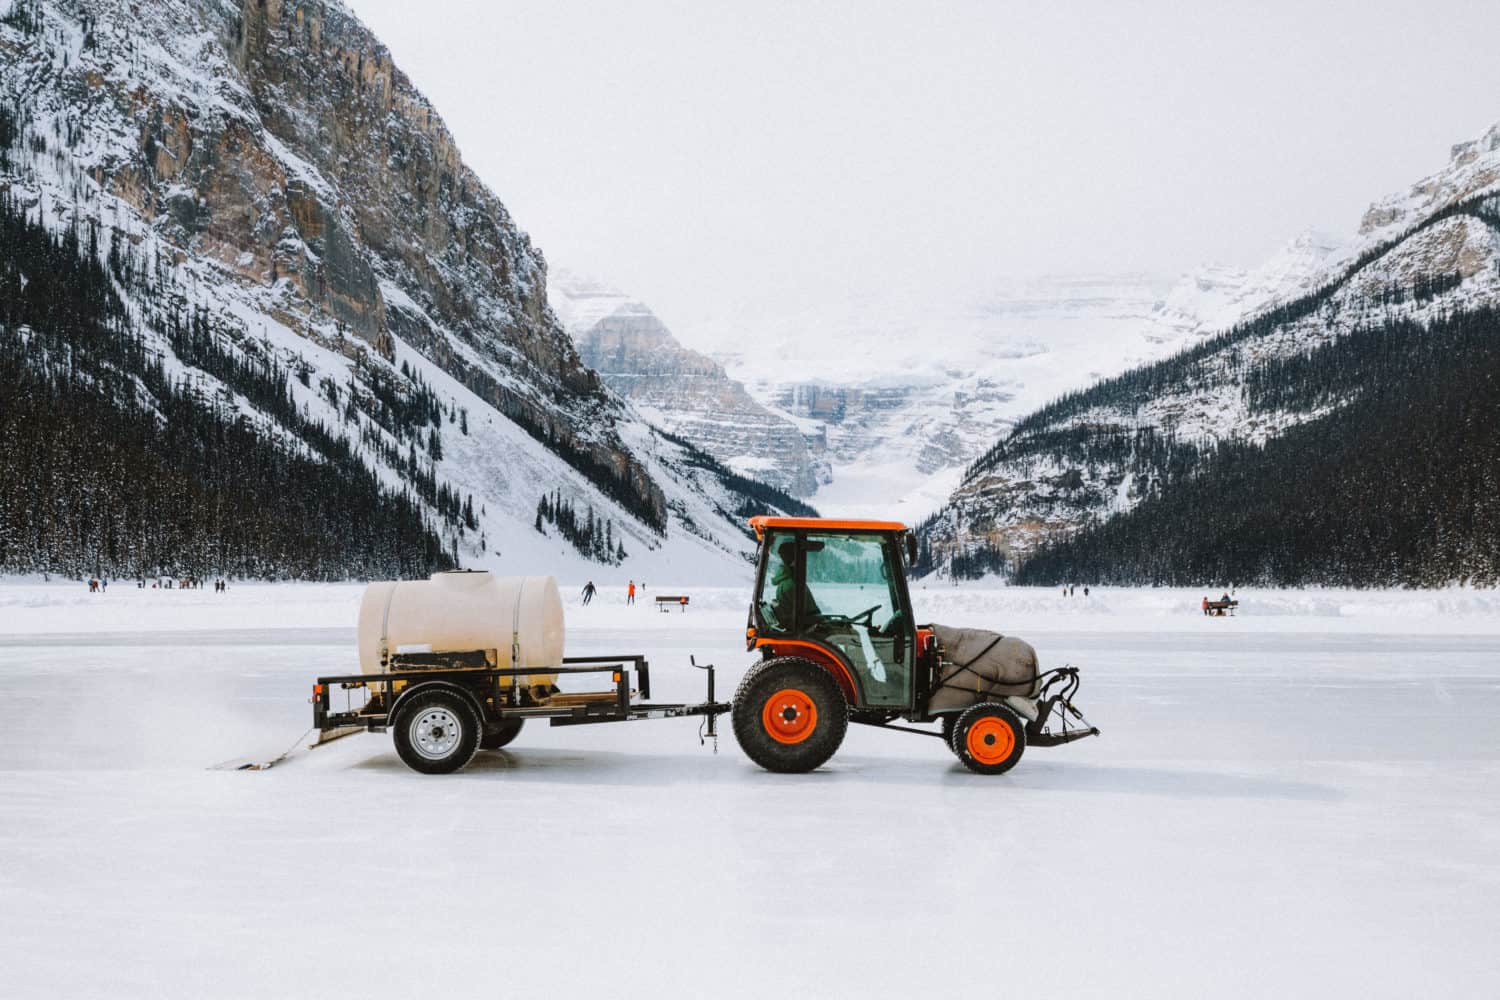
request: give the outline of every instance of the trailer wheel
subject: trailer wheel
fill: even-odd
[[[981,703],[966,710],[956,718],[951,739],[952,749],[964,765],[975,773],[993,775],[1007,772],[1020,760],[1025,748],[1025,732],[1023,723],[1013,710],[1000,703]]]
[[[762,662],[747,672],[733,699],[732,724],[737,741],[750,759],[770,772],[799,773],[810,771],[825,763],[840,746],[848,727],[848,707],[840,687],[827,670],[811,661],[795,657],[779,657]]]
[[[524,718],[503,720],[496,731],[483,733],[479,743],[479,749],[489,751],[501,749],[513,741],[520,732],[525,722]]]
[[[482,729],[479,718],[470,704],[463,696],[451,691],[436,690],[412,695],[402,707],[392,727],[393,739],[398,755],[412,769],[425,774],[445,774],[455,772],[469,763],[477,750]]]

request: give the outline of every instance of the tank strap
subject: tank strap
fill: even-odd
[[[386,669],[388,658],[388,626],[391,607],[397,587],[394,583],[390,588],[385,605],[382,618],[382,625],[379,649],[380,662],[382,669]]]
[[[528,578],[522,577],[513,613],[513,626],[511,650],[511,669],[519,669],[519,628],[522,603]]]

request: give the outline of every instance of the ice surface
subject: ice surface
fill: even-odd
[[[316,673],[356,669],[353,632],[358,586],[235,586],[228,594],[124,589],[92,597],[78,584],[0,584],[0,693],[8,710],[0,738],[0,996],[179,997],[488,995],[503,996],[933,996],[966,992],[1068,996],[1494,996],[1500,989],[1491,943],[1500,905],[1500,596],[1489,592],[1240,592],[1240,618],[1204,619],[1188,591],[1107,590],[1088,597],[1019,589],[915,589],[919,617],[996,628],[1032,640],[1048,667],[1070,661],[1086,670],[1080,702],[1105,735],[1070,747],[1032,751],[1004,778],[970,776],[937,741],[855,729],[827,767],[809,776],[773,776],[750,765],[727,734],[718,757],[699,747],[693,720],[551,730],[531,723],[514,744],[445,779],[416,776],[397,761],[387,736],[357,735],[258,774],[205,769],[226,758],[275,755],[309,724],[306,695]],[[676,589],[650,580],[642,603],[628,609],[612,584],[585,610],[568,586],[569,652],[646,651],[661,700],[702,697],[688,654],[721,664],[720,693],[730,693],[748,659],[739,641],[748,587],[694,588],[688,612],[657,613],[649,598]]]

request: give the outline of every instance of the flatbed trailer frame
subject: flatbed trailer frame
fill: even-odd
[[[488,729],[510,720],[549,719],[552,727],[663,718],[706,717],[704,736],[715,737],[717,716],[729,712],[732,704],[715,701],[715,666],[692,664],[708,673],[706,699],[700,703],[650,703],[650,667],[645,657],[637,654],[598,657],[564,657],[562,666],[496,669],[461,666],[440,666],[391,670],[376,674],[330,675],[316,678],[313,690],[313,726],[319,733],[319,745],[359,731],[385,732],[404,701],[415,692],[436,686],[460,691],[468,696]],[[524,703],[519,683],[503,687],[501,680],[546,674],[580,675],[610,673],[613,689],[572,694],[558,693],[539,705]],[[371,697],[364,707],[333,711],[330,695],[335,688],[347,691],[367,689]],[[485,651],[444,655],[453,660]],[[395,683],[406,684],[401,691],[393,691]]]

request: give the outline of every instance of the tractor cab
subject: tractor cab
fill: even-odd
[[[906,567],[915,560],[915,540],[902,523],[883,521],[760,516],[749,519],[760,542],[756,580],[746,629],[747,649],[759,651],[763,659],[746,672],[734,697],[731,719],[738,742],[752,760],[771,771],[804,772],[820,766],[839,748],[849,723],[942,738],[968,770],[999,775],[1014,766],[1027,746],[1056,746],[1098,734],[1073,703],[1079,671],[1071,665],[1040,672],[1035,648],[1015,637],[978,629],[916,625],[906,581]],[[891,724],[896,721],[940,724],[938,731]]]
[[[912,535],[898,522],[757,516],[750,521],[760,540],[757,578],[747,626],[747,648],[760,650],[766,656],[796,656],[821,664],[831,672],[853,710],[874,709],[905,715],[916,705],[917,635],[905,575]]]

